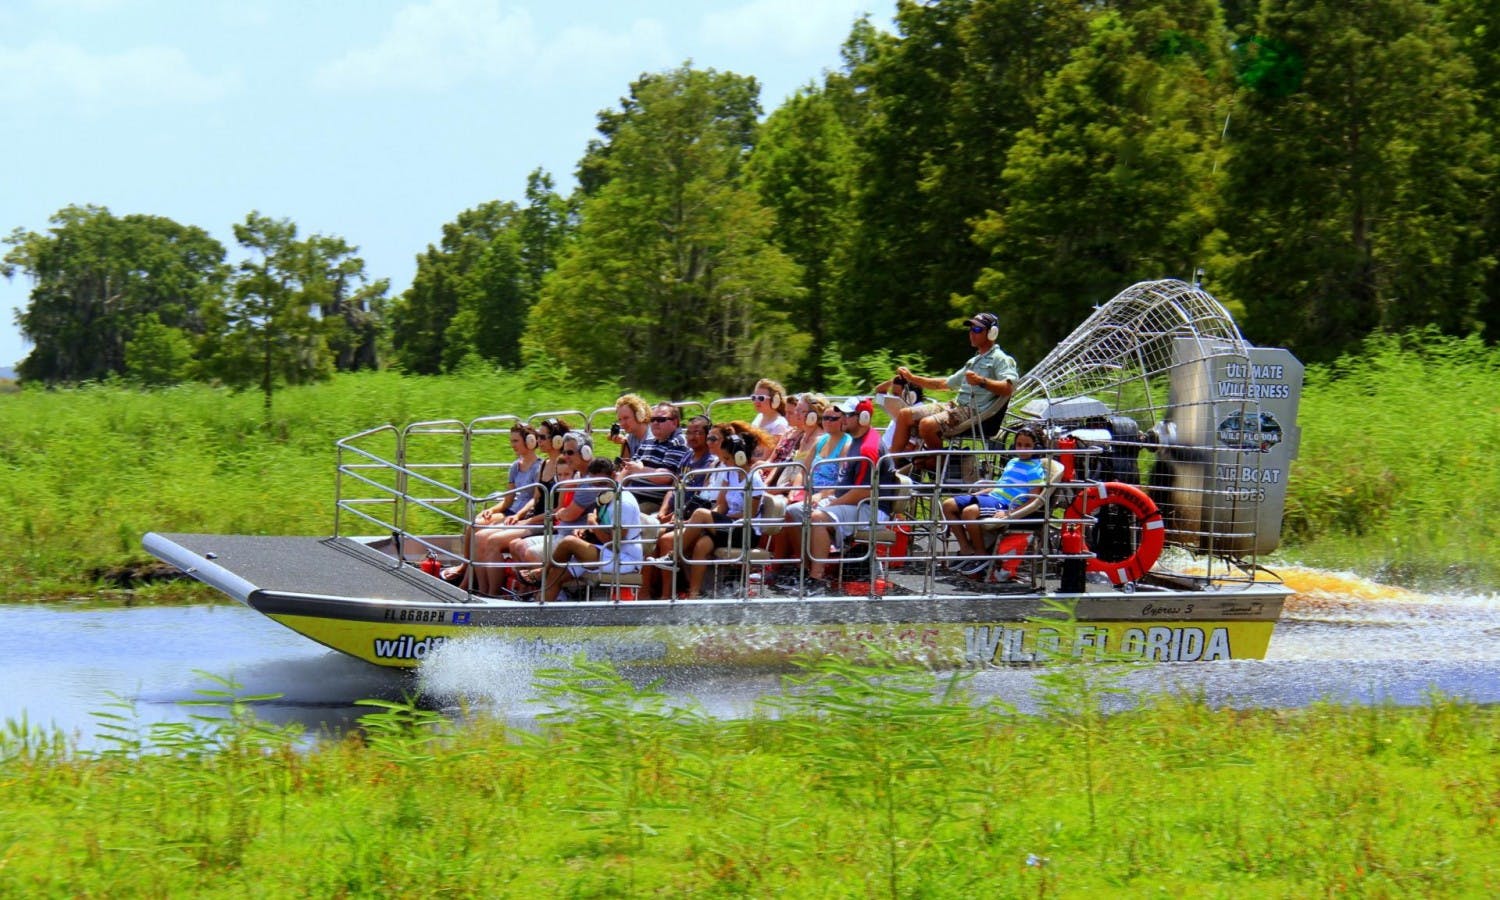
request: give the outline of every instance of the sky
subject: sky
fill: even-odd
[[[0,233],[47,230],[51,216],[67,205],[98,205],[116,214],[154,214],[208,230],[238,259],[231,228],[253,210],[297,223],[299,234],[335,234],[358,246],[371,278],[389,277],[392,297],[409,287],[419,253],[463,210],[493,199],[522,201],[528,173],[541,166],[566,194],[601,110],[615,108],[638,76],[690,64],[756,77],[766,112],[840,64],[839,50],[857,17],[868,13],[877,27],[889,28],[895,0],[251,0],[3,0],[0,4]],[[21,273],[0,281],[0,368],[12,366],[30,352],[15,323],[15,311],[26,306],[31,281]]]

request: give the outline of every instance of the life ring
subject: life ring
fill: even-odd
[[[1067,512],[1067,520],[1075,520],[1090,516],[1100,507],[1108,505],[1121,505],[1133,513],[1140,525],[1140,540],[1133,555],[1121,561],[1108,561],[1095,557],[1087,560],[1087,570],[1091,572],[1103,572],[1115,586],[1137,581],[1147,573],[1160,557],[1165,542],[1165,524],[1158,508],[1149,496],[1134,486],[1117,481],[1091,485],[1074,499]]]

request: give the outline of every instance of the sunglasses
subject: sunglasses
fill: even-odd
[[[706,438],[706,442],[711,443],[719,443],[721,439],[719,436],[710,434]]]
[[[829,422],[839,421],[843,418],[843,414],[826,414],[822,416],[822,421]]]
[[[650,419],[651,423],[657,424],[666,423],[675,421],[672,417],[658,416]]]
[[[975,325],[970,327],[969,332],[977,334],[988,330],[988,326],[979,325]]]
[[[578,455],[579,451],[575,450],[564,450],[563,453],[566,456],[574,456]]]
[[[761,402],[769,401],[771,395],[763,394],[752,394],[751,397],[752,401]]]

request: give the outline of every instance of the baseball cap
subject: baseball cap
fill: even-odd
[[[999,322],[998,318],[995,314],[987,312],[980,312],[969,318],[965,323],[966,327],[978,327],[987,328],[997,326]]]
[[[849,416],[857,415],[861,411],[873,414],[873,403],[871,399],[866,397],[850,397],[835,406],[839,411]]]

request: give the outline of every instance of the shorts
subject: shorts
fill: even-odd
[[[954,499],[957,509],[961,511],[969,506],[978,505],[984,514],[990,515],[1005,508],[1005,502],[999,497],[990,493],[983,493],[979,494],[970,494],[956,495]]]
[[[717,527],[708,532],[716,549],[732,548],[737,549],[743,545],[744,531],[742,524],[743,520],[734,519],[714,511],[713,516],[713,521],[716,526],[728,526],[732,524],[736,527]]]
[[[853,536],[857,527],[862,524],[868,525],[871,507],[868,499],[855,506],[841,504],[822,507],[820,511],[832,518],[836,523],[835,528],[839,545],[846,542]],[[888,522],[888,515],[883,511],[877,511],[877,522]]]
[[[950,437],[970,431],[972,421],[978,413],[973,407],[961,406],[949,400],[949,402],[933,402],[911,407],[914,423],[926,418],[935,418],[943,437]]]
[[[570,576],[575,579],[584,578],[589,572],[598,573],[604,581],[610,580],[617,571],[614,562],[616,555],[611,547],[601,545],[598,549],[599,559],[597,563],[570,562],[566,567]],[[642,561],[639,547],[627,548],[627,552],[619,556],[618,569],[619,574],[633,574],[639,571]]]

